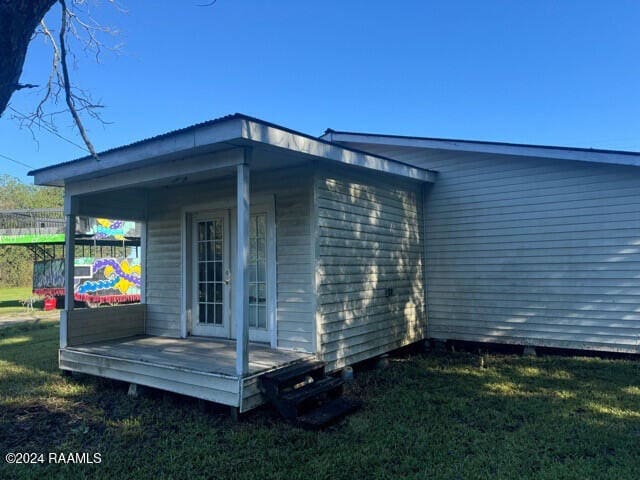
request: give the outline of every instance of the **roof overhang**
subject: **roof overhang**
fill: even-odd
[[[35,184],[40,185],[60,186],[114,174],[126,175],[127,171],[154,167],[165,162],[171,162],[177,166],[185,158],[204,157],[213,158],[209,154],[246,147],[279,149],[317,159],[325,160],[404,177],[423,182],[434,182],[437,173],[394,160],[353,149],[240,114],[236,114],[196,125],[100,153],[98,158],[87,157],[31,171]],[[207,168],[216,168],[215,159],[208,163]],[[160,170],[156,175],[162,175]]]
[[[640,166],[640,152],[594,149],[570,147],[551,146],[479,141],[388,135],[328,130],[321,138],[328,141],[335,142],[375,144],[405,147],[422,148],[432,150],[491,154],[564,160],[614,164]]]

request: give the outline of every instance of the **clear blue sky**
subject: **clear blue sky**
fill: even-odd
[[[120,29],[125,55],[104,57],[101,65],[81,56],[73,78],[107,106],[103,116],[113,124],[104,126],[88,120],[90,136],[99,151],[232,112],[242,112],[318,136],[325,128],[413,135],[634,150],[640,150],[640,2],[635,0],[610,2],[577,0],[521,2],[507,1],[286,1],[218,0],[214,7],[197,7],[208,0],[172,2],[119,0],[129,12],[120,13],[103,0],[95,17]],[[36,132],[39,145],[6,114],[0,121],[0,153],[37,168],[83,155],[82,150],[44,131]],[[30,47],[22,81],[41,84],[47,77],[49,52],[39,39]],[[14,96],[12,106],[26,112],[36,104],[37,93],[22,91]],[[1,173],[9,173],[26,180],[27,169],[0,157]],[[68,116],[59,120],[61,134],[81,144]]]

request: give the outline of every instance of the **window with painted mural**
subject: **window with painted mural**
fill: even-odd
[[[135,222],[102,218],[78,217],[75,240],[74,279],[74,299],[89,307],[127,303],[140,302],[142,268],[140,254],[140,225]],[[64,259],[57,257],[55,247],[52,255],[50,249],[42,248],[42,257],[34,261],[33,278],[33,294],[49,297],[64,297]],[[59,243],[64,243],[64,237]],[[57,250],[62,253],[62,247]]]

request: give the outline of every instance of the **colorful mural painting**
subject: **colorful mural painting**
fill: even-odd
[[[76,234],[84,236],[88,236],[96,240],[124,240],[132,238],[140,238],[139,226],[136,222],[119,220],[115,220],[103,218],[79,217],[76,229]]]
[[[139,258],[121,258],[109,257],[103,258],[82,257],[76,258],[74,272],[74,300],[84,302],[90,306],[102,304],[127,303],[139,302],[142,270]],[[56,259],[34,262],[33,290],[34,294],[44,296],[64,296],[64,269],[63,260]]]
[[[140,294],[141,266],[138,258],[99,258],[93,259],[85,257],[85,263],[76,262],[74,281],[74,290],[76,300],[88,302],[115,303],[131,302],[140,300]]]

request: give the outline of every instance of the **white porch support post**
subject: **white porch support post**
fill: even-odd
[[[237,166],[237,241],[235,269],[233,286],[234,292],[234,300],[233,317],[236,324],[236,372],[238,376],[245,376],[249,370],[249,354],[248,350],[249,330],[248,275],[249,245],[250,211],[250,182],[249,163],[251,153],[250,149],[245,149],[244,158],[245,162]]]
[[[75,214],[76,199],[67,193],[65,197],[64,207],[65,221],[64,267],[64,273],[65,305],[64,310],[61,314],[60,319],[60,348],[66,348],[68,341],[68,329],[69,315],[74,307],[74,276],[75,242],[76,218]]]

